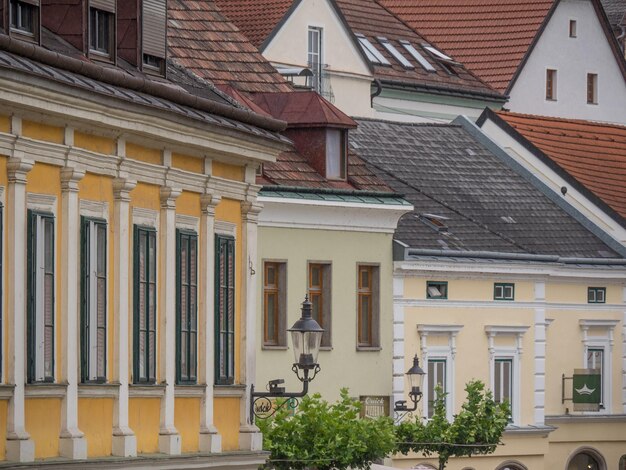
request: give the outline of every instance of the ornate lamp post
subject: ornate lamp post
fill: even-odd
[[[315,378],[320,369],[317,359],[324,329],[312,318],[311,309],[312,305],[307,295],[302,305],[302,315],[289,330],[292,339],[295,361],[292,366],[292,370],[303,384],[302,392],[287,392],[284,387],[279,386],[284,383],[284,379],[271,380],[268,384],[268,391],[264,392],[254,391],[254,385],[251,386],[251,395],[250,412],[251,420],[254,421],[254,417],[269,417],[278,410],[269,398],[283,398],[287,399],[279,406],[285,406],[288,402],[291,407],[297,406],[298,398],[305,396],[308,392],[309,383]]]
[[[422,393],[421,389],[423,380],[425,373],[419,365],[419,360],[416,354],[413,360],[413,366],[406,372],[411,388],[409,392],[409,397],[413,404],[411,408],[407,407],[407,400],[397,401],[394,406],[394,412],[408,413],[416,410],[418,402],[422,399]]]

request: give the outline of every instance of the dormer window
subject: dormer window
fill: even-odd
[[[90,39],[90,50],[98,55],[110,57],[112,49],[114,26],[113,28],[114,14],[111,12],[92,7],[90,10],[90,27],[89,31]]]
[[[328,129],[326,132],[326,178],[333,180],[345,180],[347,172],[347,130],[335,129]]]
[[[147,72],[165,75],[166,69],[165,65],[166,51],[166,15],[167,9],[166,0],[143,0],[142,5],[142,16],[141,20],[142,28],[142,69]]]
[[[35,2],[30,1],[10,0],[10,26],[13,31],[30,36],[35,36],[38,30],[38,8]]]

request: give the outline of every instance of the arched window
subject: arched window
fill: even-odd
[[[506,461],[508,462],[504,462],[497,467],[497,470],[528,470],[527,467],[522,464],[518,462],[512,461]]]
[[[626,470],[626,455],[624,455],[620,458],[618,470]]]
[[[569,470],[606,470],[606,465],[601,455],[596,451],[592,449],[579,449],[570,459],[566,469]]]

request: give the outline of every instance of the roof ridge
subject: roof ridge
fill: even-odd
[[[603,127],[609,127],[626,130],[626,125],[609,122],[595,121],[580,119],[576,119],[541,115],[537,115],[525,113],[519,113],[510,111],[500,110],[495,112],[497,115],[507,115],[515,117],[516,116],[524,118],[539,119],[547,121],[560,122],[568,122]]]

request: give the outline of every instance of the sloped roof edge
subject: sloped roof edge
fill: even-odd
[[[471,135],[504,163],[526,179],[533,186],[559,207],[621,256],[626,257],[626,247],[611,237],[603,230],[592,222],[563,198],[557,194],[536,176],[517,161],[481,130],[480,127],[488,117],[500,125],[503,129],[510,128],[509,134],[522,145],[525,145],[519,139],[519,134],[491,110],[487,108],[476,123],[463,116],[457,117],[452,123],[461,126]],[[601,206],[611,210],[614,214],[619,215],[600,200]],[[540,159],[549,159],[544,154],[542,158],[537,155]],[[594,202],[597,197],[593,195]],[[586,189],[585,194],[590,193]],[[577,184],[577,189],[581,186]]]

